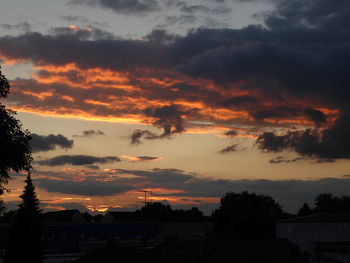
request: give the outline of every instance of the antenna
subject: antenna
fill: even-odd
[[[152,196],[152,191],[145,190],[141,190],[140,192],[144,192],[144,205],[146,206],[148,202],[147,201],[147,194],[150,193],[151,198]]]

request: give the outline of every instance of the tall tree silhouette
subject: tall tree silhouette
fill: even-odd
[[[2,104],[0,103],[0,177],[0,196],[6,190],[4,186],[8,183],[9,173],[12,170],[16,172],[23,170],[29,171],[31,167],[32,156],[31,155],[31,149],[29,143],[30,139],[30,134],[28,130],[23,130],[21,122],[15,118],[16,112],[7,108]],[[6,78],[2,73],[0,67],[0,98],[6,98],[10,90],[10,86]]]
[[[303,205],[298,211],[297,215],[300,216],[304,216],[312,214],[313,212],[307,203],[304,203]]]
[[[39,201],[36,195],[35,190],[30,173],[28,173],[24,190],[21,196],[22,202],[19,206],[15,221],[12,226],[10,231],[10,235],[4,257],[6,263],[24,262],[33,263],[41,263],[42,261],[41,239],[40,216],[41,211],[39,207]]]
[[[281,207],[272,197],[264,195],[251,194],[245,191],[241,193],[236,193],[230,192],[221,198],[220,204],[221,202],[220,208],[213,213],[213,218],[215,222],[218,234],[223,237],[270,237],[274,236],[275,220],[281,218],[284,214],[284,213]]]

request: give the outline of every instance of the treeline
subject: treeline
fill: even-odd
[[[128,212],[128,218],[117,219],[114,221],[154,221],[163,222],[167,221],[178,222],[187,222],[214,221],[216,232],[219,236],[252,237],[271,237],[275,236],[275,224],[276,220],[325,212],[328,213],[335,213],[350,212],[350,196],[344,196],[338,197],[328,193],[322,193],[316,196],[314,203],[314,208],[312,208],[306,203],[303,204],[295,215],[285,212],[280,204],[271,197],[267,195],[260,195],[246,191],[239,193],[229,192],[222,197],[220,201],[220,207],[212,212],[211,216],[204,216],[202,211],[195,207],[188,210],[180,209],[173,209],[169,204],[165,204],[158,202],[148,203],[140,209],[133,212]],[[87,222],[101,222],[104,216],[100,214],[94,215],[87,212],[81,214]],[[6,213],[0,218],[0,222],[5,223],[13,223],[16,217],[17,212],[11,211]]]
[[[211,219],[209,216],[205,216],[197,207],[193,207],[189,210],[179,209],[172,209],[169,204],[164,204],[160,202],[150,202],[140,209],[132,212],[116,212],[117,216],[116,215],[115,221],[152,221],[163,222],[167,221],[180,222],[187,222],[210,221]],[[17,218],[18,210],[14,211],[10,211],[3,214],[0,218],[0,223],[11,224]],[[86,222],[101,222],[105,216],[101,214],[93,215],[87,212],[81,214]],[[42,222],[45,222],[45,214],[41,215]]]
[[[180,209],[173,210],[169,204],[164,204],[157,202],[153,203],[149,203],[140,209],[135,212],[136,218],[142,221],[201,221],[210,220],[210,217],[204,216],[202,211],[201,211],[196,207],[191,208],[190,210],[186,210]]]
[[[163,222],[167,221],[180,222],[188,222],[209,221],[212,219],[208,216],[204,216],[202,211],[201,211],[196,207],[192,207],[190,210],[178,209],[173,210],[169,204],[164,204],[160,202],[150,202],[140,209],[133,212],[123,212],[128,214],[126,216],[121,214],[119,219],[118,217],[118,212],[116,212],[116,221],[152,221]],[[86,212],[82,214],[86,221],[91,222],[99,222],[103,220],[103,215],[99,214],[94,216]]]
[[[338,197],[328,193],[322,193],[316,196],[314,203],[314,208],[310,208],[307,202],[303,204],[296,215],[290,214],[284,211],[281,205],[271,197],[266,195],[258,195],[254,193],[245,192],[239,193],[230,192],[221,198],[219,209],[215,210],[212,215],[212,220],[215,222],[216,232],[219,236],[224,237],[275,237],[275,224],[277,220],[291,218],[297,216],[305,216],[320,213],[345,213],[350,212],[350,196],[344,196]]]
[[[307,203],[303,203],[305,204],[299,209],[298,214],[299,216],[311,214],[316,213],[326,212],[329,213],[345,213],[350,212],[350,196],[346,196],[346,195],[339,197],[332,195],[334,194],[328,193],[323,193],[318,195],[315,199],[315,206],[312,210]]]

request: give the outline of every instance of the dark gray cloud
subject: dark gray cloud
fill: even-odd
[[[322,112],[321,111],[310,108],[308,108],[304,110],[306,116],[318,126],[327,123],[327,120],[325,114]]]
[[[215,15],[223,15],[230,14],[232,12],[232,8],[226,5],[221,5],[217,6],[211,10],[211,13]]]
[[[98,170],[101,168],[97,165],[86,165],[85,167],[92,170]]]
[[[162,129],[163,133],[159,135],[156,134],[147,130],[143,130],[137,129],[130,135],[131,143],[132,144],[136,145],[141,143],[141,139],[151,140],[167,138],[175,134],[184,132],[185,130],[184,125],[184,121],[183,117],[189,113],[187,112],[181,111],[179,107],[173,104],[174,105],[159,107],[161,108],[146,108],[143,113],[148,117],[154,118],[155,120],[152,124],[157,127]]]
[[[252,117],[253,117],[257,120],[263,120],[269,118],[276,118],[285,119],[292,118],[300,116],[304,116],[308,119],[315,123],[316,126],[320,126],[327,123],[327,121],[326,117],[324,113],[318,110],[316,110],[312,108],[307,108],[303,109],[299,108],[294,108],[287,106],[282,106],[278,107],[275,107],[271,109],[267,109],[261,110],[251,113]]]
[[[232,152],[236,152],[237,150],[237,146],[238,148],[239,144],[234,144],[232,145],[227,147],[219,151],[219,153],[223,154]]]
[[[108,39],[112,40],[115,39],[115,35],[109,32],[93,26],[90,26],[86,28],[70,27],[53,27],[49,30],[52,35],[64,37],[68,40],[69,39],[91,40]]]
[[[319,193],[330,192],[336,195],[347,195],[350,184],[350,179],[336,178],[326,178],[318,180],[279,180],[275,181],[271,180],[224,180],[204,179],[196,178],[177,188],[186,191],[183,193],[169,194],[174,196],[209,197],[221,197],[226,193],[230,191],[237,192],[241,192],[245,190],[261,194],[266,194],[271,196],[281,203],[285,210],[291,212],[296,212],[305,201],[312,205],[315,198]]]
[[[234,137],[238,135],[238,134],[236,130],[231,130],[224,133],[224,135],[228,137]]]
[[[56,135],[51,134],[46,136],[33,133],[31,136],[32,140],[31,138],[30,144],[33,152],[47,151],[54,150],[57,148],[67,149],[66,150],[73,148],[74,142],[73,140],[70,140],[64,136],[60,134]]]
[[[89,196],[105,196],[119,194],[133,189],[131,186],[119,185],[113,182],[85,181],[77,182],[72,180],[70,181],[64,181],[45,179],[38,179],[39,187],[48,191],[49,192],[55,192],[60,193],[80,195]]]
[[[185,173],[184,171],[177,169],[168,169],[154,168],[151,170],[136,170],[118,169],[118,173],[124,173],[137,176],[140,177],[136,179],[139,183],[141,179],[145,180],[145,182],[149,182],[152,184],[157,184],[164,187],[170,188],[174,186],[174,184],[182,183],[186,182],[194,177],[194,174],[189,173]]]
[[[256,26],[252,26],[236,31],[218,31],[223,35],[234,40],[235,46],[223,46],[219,48],[208,50],[195,57],[188,63],[180,67],[179,69],[193,76],[210,78],[220,81],[234,81],[242,79],[249,80],[253,86],[260,85],[267,91],[276,93],[280,90],[287,90],[291,92],[334,94],[334,87],[340,92],[350,95],[344,88],[345,83],[349,83],[349,79],[344,70],[349,56],[349,48],[348,44],[349,34],[344,29],[344,24],[349,23],[349,16],[350,4],[343,0],[331,7],[328,1],[319,0],[306,3],[299,1],[280,1],[276,11],[266,16],[266,23],[270,28],[266,29]]]
[[[71,22],[83,22],[87,23],[91,21],[87,19],[83,16],[77,15],[78,16],[72,15],[64,15],[60,16],[60,18],[66,21]]]
[[[146,116],[156,118],[156,119],[153,123],[153,125],[162,129],[163,129],[163,133],[160,136],[160,138],[165,138],[177,133],[181,133],[185,130],[184,127],[184,122],[183,117],[189,113],[180,110],[179,106],[172,104],[174,105],[159,107],[161,108],[148,108],[144,111]]]
[[[142,130],[138,129],[134,131],[133,131],[131,135],[130,134],[131,144],[136,145],[141,144],[141,139],[143,138],[147,140],[152,140],[159,139],[159,135],[156,134],[147,130]]]
[[[165,46],[154,39],[147,41],[116,39],[99,39],[100,35],[94,33],[97,31],[91,30],[65,28],[53,30],[52,35],[45,35],[35,32],[31,32],[15,37],[6,36],[0,38],[0,50],[6,54],[6,56],[14,58],[23,58],[31,60],[37,63],[45,63],[57,65],[64,65],[67,63],[77,63],[78,66],[83,68],[98,67],[107,68],[124,71],[129,70],[131,71],[138,67],[158,68],[160,66],[169,67],[171,60],[175,59],[175,54],[171,55],[171,53],[167,54],[164,51]],[[101,50],[106,51],[101,54]],[[54,56],[53,53],[60,54]]]
[[[105,28],[110,26],[106,23],[101,23],[97,21],[92,21],[83,16],[77,15],[63,15],[59,17],[61,18],[61,19],[66,21],[76,23],[80,23],[85,25],[92,26],[99,28]]]
[[[150,170],[133,170],[121,169],[106,171],[102,173],[94,173],[87,170],[84,178],[84,171],[68,172],[45,172],[35,171],[34,174],[39,174],[42,178],[45,174],[49,177],[35,180],[39,183],[39,188],[44,188],[50,192],[54,192],[98,196],[104,196],[122,193],[129,190],[140,189],[140,185],[151,188],[160,188],[179,191],[169,193],[169,194],[153,192],[153,196],[176,196],[182,198],[195,198],[199,201],[204,197],[219,198],[229,191],[238,192],[247,191],[262,194],[270,195],[282,204],[285,210],[292,212],[296,212],[305,201],[312,205],[316,196],[320,193],[329,192],[339,196],[348,194],[348,190],[350,186],[350,178],[347,176],[336,178],[326,178],[315,180],[269,180],[265,179],[257,180],[251,180],[247,179],[241,180],[217,179],[199,176],[194,173],[187,173],[181,170],[175,169],[162,169],[157,168]],[[125,178],[125,175],[132,175],[132,177]],[[70,178],[74,178],[80,179],[74,181]],[[118,176],[123,174],[123,178]]]
[[[333,14],[326,20],[333,23],[315,23],[311,28],[303,24],[290,22],[291,17],[299,13],[299,2],[293,5],[294,1],[285,2],[279,5],[278,14],[273,13],[266,17],[266,21],[273,19],[283,20],[288,26],[281,28],[270,25],[268,29],[258,26],[250,26],[239,30],[227,29],[202,29],[190,32],[187,36],[182,37],[178,36],[173,38],[173,42],[165,44],[159,41],[139,41],[116,39],[109,41],[103,40],[91,42],[83,41],[77,36],[82,33],[77,31],[75,37],[68,41],[67,37],[50,36],[33,33],[11,38],[3,36],[0,40],[0,47],[1,51],[13,57],[29,58],[36,61],[57,64],[76,62],[83,67],[99,66],[116,69],[128,69],[137,67],[176,68],[181,72],[197,77],[209,78],[220,82],[246,79],[254,87],[259,86],[271,92],[286,90],[298,92],[315,92],[323,94],[333,94],[341,92],[350,95],[344,87],[349,82],[349,78],[345,71],[349,49],[348,43],[349,35],[346,30],[340,30],[344,25],[339,22],[349,20],[346,15],[350,7],[346,2],[342,1],[341,10],[338,4],[329,9],[333,11],[327,13],[324,1],[318,0],[305,4],[307,12],[300,12],[299,21],[312,20],[312,16],[319,7],[323,13]],[[50,47],[51,53],[45,52],[43,47]],[[107,55],[100,54],[99,50],[105,50]],[[52,53],[61,55],[54,57]],[[279,12],[287,15],[280,16]],[[294,6],[295,10],[289,11]]]
[[[222,192],[228,189],[235,192],[240,192],[244,189],[253,192],[271,195],[276,199],[281,202],[284,207],[289,211],[296,211],[301,206],[303,202],[309,202],[309,204],[313,204],[314,199],[318,193],[330,192],[336,195],[342,195],[347,194],[346,187],[350,185],[350,180],[346,179],[326,178],[325,179],[305,181],[301,180],[281,180],[277,181],[265,180],[242,180],[234,181],[212,182],[213,185],[218,184],[217,191],[222,187]],[[222,184],[228,183],[227,188],[223,188]],[[204,187],[201,181],[197,187]]]
[[[58,201],[54,202],[54,204],[52,204],[51,200],[40,200],[40,207],[46,211],[56,211],[58,210],[54,207],[63,208],[66,210],[70,210],[77,209],[81,212],[89,212],[88,208],[84,205],[80,203],[75,202],[65,203],[61,203]]]
[[[209,16],[205,18],[204,23],[204,28],[215,28],[220,29],[225,28],[229,28],[230,26],[229,24],[225,23],[218,19],[216,19],[212,17]]]
[[[270,140],[274,146],[263,143],[263,150],[293,150],[303,155],[310,155],[320,158],[349,158],[345,149],[350,143],[350,139],[345,135],[347,118],[345,113],[348,109],[350,77],[348,73],[350,53],[350,34],[346,27],[350,24],[350,1],[340,0],[335,3],[325,0],[304,1],[292,0],[277,0],[276,10],[263,16],[266,26],[251,25],[241,29],[200,29],[191,31],[185,36],[170,35],[163,31],[153,32],[142,40],[111,38],[102,35],[97,37],[82,30],[55,29],[48,35],[33,32],[13,37],[7,36],[0,37],[0,50],[7,58],[28,60],[40,65],[44,64],[63,65],[74,62],[79,67],[84,69],[97,67],[130,73],[130,77],[145,69],[152,74],[165,74],[171,72],[188,76],[196,79],[213,81],[221,90],[227,90],[227,97],[216,95],[210,99],[209,92],[202,87],[198,88],[199,92],[188,92],[181,95],[189,100],[196,96],[200,102],[208,106],[239,107],[249,112],[259,123],[270,117],[284,119],[292,117],[305,117],[314,122],[316,127],[326,124],[326,118],[322,112],[316,109],[323,107],[340,110],[343,116],[331,127],[325,130],[311,130],[282,137],[275,136]],[[169,109],[148,109],[143,114],[158,119],[152,124],[164,130],[163,134],[154,136],[164,137],[183,131],[183,120],[180,108],[177,115],[169,114],[170,118],[156,117]],[[81,4],[98,5],[122,10],[126,1],[92,1],[75,0]],[[232,85],[254,95],[244,95],[258,100],[255,104],[247,98],[234,99]],[[166,98],[169,103],[175,103],[169,88],[164,91],[151,92],[159,100]],[[261,95],[270,98],[269,107],[257,104],[263,99]],[[136,134],[136,143],[143,136],[153,137],[145,132]],[[307,138],[308,147],[303,147],[294,140],[303,140]],[[140,1],[128,1],[129,6],[139,7]],[[303,99],[296,107],[289,102]],[[280,140],[284,141],[280,146],[275,142]],[[343,122],[341,132],[337,127]],[[202,120],[209,120],[204,116],[200,116]],[[264,142],[269,135],[264,134]]]
[[[264,179],[258,180],[234,180],[206,178],[201,177],[195,174],[187,173],[183,171],[175,169],[155,169],[150,171],[132,170],[121,170],[120,173],[127,173],[139,176],[148,180],[147,186],[158,187],[181,190],[185,192],[168,194],[171,196],[196,197],[221,197],[226,193],[230,191],[241,192],[245,190],[257,193],[270,195],[282,204],[287,211],[296,212],[305,201],[312,205],[315,197],[320,193],[326,192],[330,192],[336,195],[342,195],[347,194],[350,186],[350,178],[346,177],[340,178],[325,178],[317,180],[268,180]],[[152,195],[158,195],[155,191]]]
[[[104,132],[103,132],[99,130],[85,130],[82,135],[86,137],[92,136],[95,135],[105,135]]]
[[[302,115],[299,109],[292,108],[287,106],[282,106],[284,107],[277,107],[272,109],[266,110],[260,110],[251,114],[257,120],[263,120],[269,118],[289,118]]]
[[[306,160],[306,158],[300,157],[294,158],[292,159],[281,156],[278,157],[274,159],[270,159],[272,160],[268,161],[272,164],[289,163],[294,163],[299,161]]]
[[[117,13],[126,14],[132,14],[136,15],[149,13],[153,11],[159,11],[160,9],[159,3],[155,0],[70,0],[68,4],[75,5],[85,5],[95,7],[101,7],[106,9],[110,9]]]
[[[326,0],[306,1],[308,2],[300,1],[274,0],[277,4],[277,9],[270,15],[266,18],[266,22],[269,27],[275,29],[284,29],[304,27],[315,28],[334,28],[340,25],[347,26],[349,22],[347,17],[349,14],[349,3],[345,0],[337,1],[333,4]],[[337,31],[343,31],[343,28],[338,28]]]
[[[169,8],[178,8],[187,3],[185,1],[177,0],[161,0],[160,2],[164,7]]]
[[[235,96],[237,97],[232,97],[228,99],[226,99],[222,101],[218,102],[218,105],[226,107],[235,107],[240,106],[246,104],[253,104],[257,103],[257,101],[254,97],[248,96]]]
[[[102,173],[97,173],[94,171],[87,171],[83,170],[79,171],[62,172],[42,171],[35,170],[35,174],[40,176],[41,178],[37,179],[40,188],[44,188],[50,192],[55,192],[86,195],[98,195],[103,196],[121,193],[127,191],[134,189],[139,189],[141,184],[154,187],[163,187],[171,189],[176,186],[193,179],[194,175],[177,169],[165,169],[155,168],[151,170],[133,170],[121,169],[106,171]],[[127,178],[117,176],[120,175],[125,175],[125,174],[134,176]],[[73,181],[72,178],[78,179]]]
[[[73,137],[86,137],[99,136],[103,136],[105,135],[104,132],[103,132],[99,130],[84,130],[81,135],[73,135]]]
[[[191,14],[185,14],[181,15],[167,16],[165,19],[165,24],[160,25],[159,27],[161,28],[171,25],[179,24],[177,25],[191,24],[196,22],[197,21],[197,17],[195,15]]]
[[[35,162],[41,165],[55,166],[64,165],[77,165],[77,166],[81,165],[102,164],[117,162],[121,162],[120,158],[114,156],[100,157],[91,156],[85,155],[61,155],[53,158],[37,161]]]
[[[3,29],[10,30],[17,30],[27,32],[31,30],[32,29],[32,25],[25,21],[23,21],[21,22],[13,25],[9,24],[2,24],[0,25]]]
[[[202,12],[206,13],[210,12],[210,8],[208,6],[202,5],[195,5],[184,3],[180,9],[181,12],[193,14],[192,13]]]
[[[334,159],[350,159],[350,140],[349,136],[350,132],[350,122],[349,113],[343,113],[336,121],[331,128],[321,130],[313,129],[290,131],[283,135],[279,135],[272,132],[266,132],[261,134],[257,140],[258,145],[261,150],[269,152],[280,152],[284,150],[291,150],[301,155],[313,158],[329,160]]]

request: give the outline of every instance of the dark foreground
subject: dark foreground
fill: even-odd
[[[157,245],[148,244],[147,242],[141,243],[135,246],[130,246],[122,244],[117,241],[109,242],[105,247],[99,248],[87,254],[74,262],[77,263],[111,263],[117,262],[138,263],[142,262],[146,263],[150,262],[155,263],[188,263],[234,262],[241,263],[300,263],[307,262],[307,258],[305,254],[301,253],[298,247],[285,240],[263,239],[241,239],[221,241],[205,241],[201,240],[189,241],[181,241],[169,238],[169,239]]]

